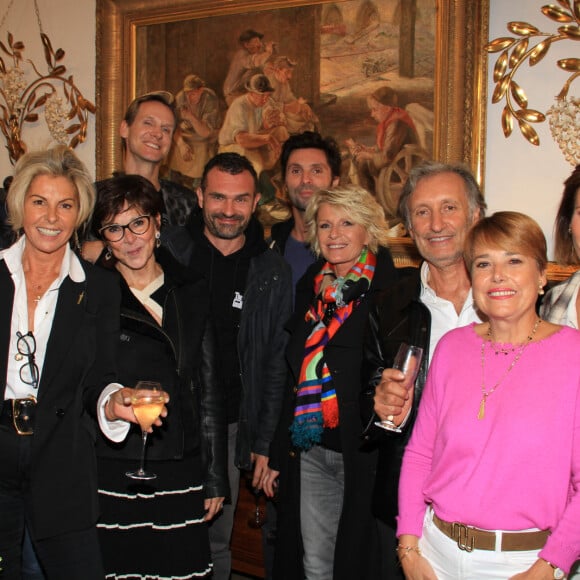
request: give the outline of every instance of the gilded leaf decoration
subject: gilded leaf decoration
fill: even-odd
[[[507,29],[513,36],[504,36],[491,40],[484,48],[489,53],[500,53],[493,68],[493,80],[495,85],[492,97],[492,103],[504,102],[501,120],[504,136],[509,137],[512,133],[515,119],[517,120],[520,132],[530,144],[539,145],[539,137],[532,124],[544,122],[546,118],[545,114],[529,107],[528,100],[524,89],[517,83],[515,78],[520,66],[526,62],[532,67],[538,64],[548,53],[550,48],[554,43],[562,41],[580,41],[580,0],[558,0],[557,4],[544,5],[541,9],[542,14],[552,21],[560,24],[556,32],[543,32],[537,27],[527,22],[519,21],[507,22]],[[571,82],[580,75],[580,58],[565,58],[557,61],[557,67],[571,74],[557,98],[565,100]],[[574,51],[579,46],[575,44]]]
[[[72,75],[65,76],[67,70],[62,61],[66,53],[60,48],[54,50],[49,37],[42,31],[40,35],[47,68],[47,73],[42,73],[32,60],[26,60],[34,75],[33,80],[29,82],[23,66],[23,52],[26,46],[20,41],[15,41],[11,33],[7,33],[7,44],[0,41],[0,130],[6,140],[10,161],[14,164],[28,148],[22,138],[22,129],[25,124],[37,122],[44,107],[44,118],[53,139],[72,148],[85,141],[89,115],[96,113],[94,104],[85,99],[75,83]]]

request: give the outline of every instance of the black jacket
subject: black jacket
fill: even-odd
[[[108,273],[82,261],[86,276],[85,282],[76,283],[69,277],[64,279],[58,291],[58,298],[38,389],[34,435],[31,439],[30,480],[28,492],[24,496],[27,508],[27,525],[31,527],[33,538],[42,539],[89,528],[96,524],[98,511],[96,460],[94,448],[96,437],[96,402],[104,386],[116,380],[114,348],[119,325],[119,291],[114,278]],[[5,398],[6,377],[14,292],[14,283],[4,261],[0,260],[0,384],[1,401]],[[0,448],[0,461],[7,460]]]
[[[271,229],[271,233],[269,243],[269,247],[283,256],[284,255],[286,243],[295,224],[295,219],[292,217],[287,220],[274,224]]]
[[[189,215],[198,211],[199,207],[196,192],[176,182],[161,178],[159,182],[161,186],[160,191],[163,197],[165,209],[164,214],[164,221],[165,225],[184,226],[187,222]]]
[[[389,287],[397,280],[398,275],[388,251],[380,250],[376,270],[370,289],[342,326],[324,348],[325,359],[332,376],[339,406],[341,447],[344,460],[345,481],[344,502],[335,548],[334,580],[371,579],[378,577],[378,540],[375,523],[371,511],[371,496],[376,464],[376,451],[364,445],[360,412],[361,370],[363,355],[363,336],[373,295],[380,290]],[[278,530],[274,576],[277,580],[296,580],[303,578],[299,512],[300,498],[300,453],[291,446],[288,429],[293,419],[295,396],[294,390],[303,360],[305,342],[311,330],[311,325],[305,321],[305,313],[314,299],[314,278],[324,264],[324,260],[319,260],[308,269],[297,288],[296,311],[288,325],[291,337],[287,350],[287,358],[291,372],[291,381],[287,387],[283,411],[272,448],[271,467],[280,471]]]
[[[251,452],[268,456],[281,408],[287,373],[284,354],[288,336],[283,326],[292,312],[292,286],[290,269],[282,257],[268,248],[263,238],[263,231],[258,221],[253,217],[246,231],[246,245],[252,249],[240,318],[237,344],[242,386],[238,424],[238,435],[236,445],[235,464],[242,469],[251,469]],[[189,265],[189,269],[196,270],[200,252],[217,252],[204,235],[202,215],[191,215],[188,225],[189,235],[184,238],[183,233],[165,242],[179,260]],[[209,280],[211,293],[211,272],[203,272]]]
[[[6,203],[6,196],[7,194],[4,188],[0,188],[0,249],[9,248],[15,240],[15,235],[11,227],[8,223],[8,215]]]
[[[363,421],[369,425],[366,434],[366,439],[378,445],[379,452],[372,507],[374,515],[392,527],[396,528],[395,518],[398,514],[398,487],[403,454],[411,434],[416,418],[418,407],[426,379],[429,359],[429,344],[431,325],[431,316],[429,310],[419,299],[421,290],[420,269],[413,268],[410,275],[401,279],[397,284],[376,296],[375,304],[371,310],[365,341],[365,360],[363,374],[369,377],[368,388],[364,394],[361,406],[363,411]],[[401,434],[388,432],[372,425],[375,418],[372,411],[374,388],[380,381],[382,368],[391,368],[397,351],[401,341],[424,348],[424,354],[415,387],[413,405],[408,419]]]
[[[119,275],[121,290],[121,325],[117,349],[119,382],[132,388],[140,380],[158,381],[169,394],[168,415],[161,428],[155,428],[148,441],[147,460],[180,460],[185,453],[201,453],[204,464],[204,483],[206,497],[228,496],[225,402],[220,383],[216,379],[216,351],[212,326],[208,315],[209,307],[207,284],[203,279],[194,279],[162,248],[156,252],[158,260],[164,271],[164,284],[151,297],[163,306],[162,327],[157,323],[130,290],[123,278]],[[141,435],[138,426],[134,424],[124,442],[114,444],[103,435],[98,439],[97,452],[100,457],[138,459],[141,451]]]

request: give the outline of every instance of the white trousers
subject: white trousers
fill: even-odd
[[[424,521],[423,536],[418,543],[423,555],[429,562],[433,568],[439,580],[506,580],[512,576],[528,569],[537,559],[540,550],[523,551],[475,550],[468,552],[459,548],[457,542],[448,537],[436,527],[432,519],[433,513],[429,508]]]

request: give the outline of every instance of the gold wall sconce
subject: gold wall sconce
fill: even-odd
[[[505,102],[501,118],[502,129],[506,138],[510,136],[516,122],[521,133],[529,143],[537,146],[541,142],[533,124],[543,122],[548,118],[552,135],[568,162],[574,165],[580,164],[580,98],[567,97],[571,84],[580,74],[580,58],[571,57],[557,60],[556,65],[570,75],[559,93],[555,98],[555,104],[549,108],[546,114],[529,107],[528,99],[524,90],[515,80],[516,74],[522,64],[526,62],[532,67],[539,63],[547,54],[554,43],[564,41],[580,42],[580,0],[558,0],[559,7],[551,4],[542,6],[541,11],[546,17],[560,25],[555,33],[541,32],[538,28],[526,22],[513,21],[507,23],[507,28],[514,36],[499,37],[485,45],[485,50],[490,53],[500,53],[495,63],[493,71],[494,90],[491,103]]]
[[[32,60],[23,58],[24,45],[23,41],[15,41],[11,33],[7,32],[7,43],[0,42],[0,130],[5,139],[10,161],[13,165],[28,149],[22,137],[22,130],[25,124],[33,125],[38,122],[42,113],[51,136],[56,142],[65,144],[72,148],[85,141],[89,116],[96,111],[95,105],[83,97],[72,76],[67,74],[67,70],[62,62],[66,52],[60,48],[54,50],[48,35],[44,34],[36,0],[34,0],[35,9],[47,68],[47,72],[43,74]],[[14,0],[12,0],[0,23],[1,29]]]

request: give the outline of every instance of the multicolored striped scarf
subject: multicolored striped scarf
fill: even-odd
[[[316,300],[307,313],[305,319],[313,322],[314,326],[305,344],[304,357],[299,377],[293,423],[290,428],[292,441],[295,447],[305,450],[320,442],[324,428],[336,428],[339,424],[339,414],[337,398],[329,370],[324,359],[324,348],[352,312],[359,299],[369,288],[374,275],[376,260],[375,255],[365,247],[357,262],[343,278],[336,278],[334,267],[327,262],[314,280]],[[332,283],[327,283],[326,276],[334,277]]]

